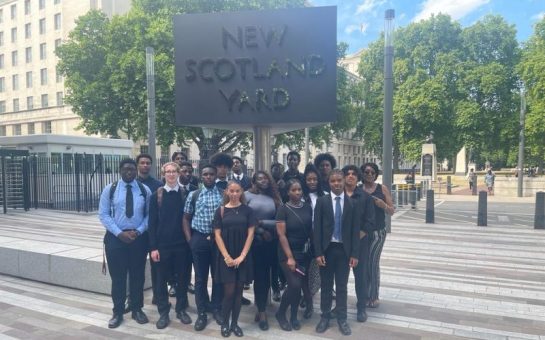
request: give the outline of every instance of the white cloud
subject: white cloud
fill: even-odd
[[[532,20],[538,21],[543,19],[544,17],[545,19],[545,11],[541,12],[531,17],[531,21]]]
[[[362,23],[359,25],[348,25],[345,29],[345,33],[347,34],[351,34],[356,31],[361,31],[361,33],[365,33],[368,27],[369,27],[369,23]]]
[[[429,18],[433,14],[437,14],[441,13],[450,15],[452,19],[457,20],[463,17],[482,6],[488,3],[491,0],[425,0],[425,2],[421,5],[422,9],[413,19],[414,22]]]
[[[385,0],[365,0],[357,7],[356,12],[356,14],[365,14],[370,12],[377,7],[385,3],[387,1]]]

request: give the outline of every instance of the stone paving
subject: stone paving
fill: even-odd
[[[545,339],[545,231],[515,226],[489,227],[484,228],[463,224],[427,224],[403,220],[403,213],[393,218],[392,233],[388,235],[382,258],[381,303],[378,309],[368,309],[369,319],[364,325],[355,322],[355,298],[353,276],[349,283],[349,320],[353,332],[352,339],[448,339],[463,338],[486,339]],[[151,292],[145,291],[145,309],[151,324],[139,325],[129,318],[115,331],[105,327],[111,314],[111,301],[109,296],[0,274],[0,339],[101,339],[150,338],[154,339],[221,338],[218,325],[211,321],[205,331],[198,333],[174,319],[166,330],[156,330],[154,323],[158,318],[155,307],[150,304]],[[38,240],[101,249],[102,229],[95,215],[78,215],[39,210],[27,213],[15,212],[0,216],[0,237]],[[272,316],[278,304],[273,303],[268,311],[271,330],[262,333],[253,322],[255,306],[243,306],[240,324],[247,338],[272,339],[336,339],[343,338],[334,326],[321,336],[313,331],[319,317],[315,314],[311,320],[304,320],[302,330],[298,332],[285,332],[280,330]],[[253,299],[251,290],[244,293],[246,297]],[[195,320],[195,309],[190,307],[190,314]],[[319,297],[315,301],[315,310],[319,309]],[[87,275],[103,275],[98,271]],[[194,305],[192,295],[189,302]]]

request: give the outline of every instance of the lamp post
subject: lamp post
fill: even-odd
[[[385,11],[384,35],[385,39],[384,52],[384,106],[383,129],[383,153],[382,164],[383,170],[382,183],[391,189],[392,184],[392,156],[393,114],[393,58],[394,54],[393,39],[395,9],[389,9]],[[391,217],[386,214],[386,225],[387,231],[391,231]]]
[[[154,49],[151,47],[146,47],[146,65],[147,87],[148,99],[147,103],[148,113],[148,140],[149,148],[148,152],[152,159],[153,164],[156,164],[156,130],[155,123],[156,125],[155,104],[155,85],[154,58]],[[157,178],[156,167],[152,166],[150,170],[150,175]]]
[[[519,197],[523,197],[523,179],[524,147],[525,141],[524,136],[525,114],[526,107],[524,86],[521,84],[520,95],[520,101],[521,99],[520,108],[520,120],[519,143],[518,166],[518,175],[517,196]]]
[[[203,149],[202,151],[203,157],[201,157],[199,164],[199,169],[202,169],[202,166],[206,165],[210,158],[209,152],[210,153],[211,140],[213,136],[214,132],[214,128],[203,127],[202,129],[204,138],[203,143]]]

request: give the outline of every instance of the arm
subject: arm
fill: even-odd
[[[149,217],[148,223],[149,229],[148,227],[149,235],[149,243],[150,249],[152,253],[158,249],[157,234],[159,219],[160,211],[157,202],[157,195],[155,192],[152,196],[150,204]]]
[[[357,208],[354,204],[352,208],[351,239],[350,241],[351,243],[351,253],[350,257],[349,266],[352,268],[357,266],[359,257],[359,246],[360,240],[359,236],[360,226],[360,220],[359,215],[357,212]],[[351,202],[354,203],[356,202]]]
[[[221,236],[221,229],[217,228],[214,229],[215,241],[218,247],[218,249],[222,255],[227,266],[230,267],[234,266],[234,264],[233,260],[228,252],[226,248],[223,240]]]
[[[99,204],[99,218],[105,229],[117,237],[122,231],[116,224],[114,220],[113,216],[111,216],[111,205],[112,203],[109,197],[110,193],[111,183],[104,188],[101,194]]]
[[[322,244],[323,225],[322,216],[322,200],[318,197],[314,211],[314,226],[313,235],[315,254],[317,262],[319,266],[325,266],[325,257],[323,253]]]
[[[193,214],[193,208],[191,204],[193,192],[190,192],[188,196],[187,197],[184,209],[184,213],[182,223],[183,232],[187,242],[189,243],[191,238],[191,221]]]
[[[233,260],[233,262],[238,268],[238,265],[244,261],[249,251],[253,241],[254,236],[255,228],[254,226],[250,226],[248,229],[248,233],[246,241],[241,254],[240,256]]]
[[[142,234],[147,231],[148,227],[149,213],[149,210],[151,197],[152,193],[148,187],[144,185],[144,189],[145,188],[147,193],[144,204],[145,204],[145,211],[148,212],[148,213],[144,214],[146,215],[143,219],[141,223],[137,228],[137,231],[141,234]]]
[[[276,226],[278,236],[281,247],[283,251],[287,258],[287,264],[291,271],[295,271],[296,263],[294,259],[293,255],[289,246],[289,243],[286,236],[286,225],[285,221],[277,221]]]
[[[389,190],[386,186],[382,185],[382,190],[385,197],[385,202],[387,206],[384,209],[387,214],[392,215],[395,213],[395,209],[393,203],[390,191]]]

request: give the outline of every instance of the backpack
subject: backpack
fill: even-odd
[[[112,209],[111,212],[111,216],[114,216],[113,205],[113,199],[118,183],[118,181],[114,181],[111,186],[109,194],[109,197]],[[147,197],[147,192],[144,186],[141,182],[137,181],[136,181],[143,197],[145,201]],[[144,206],[144,211],[143,216],[146,217],[147,213],[145,205]]]

